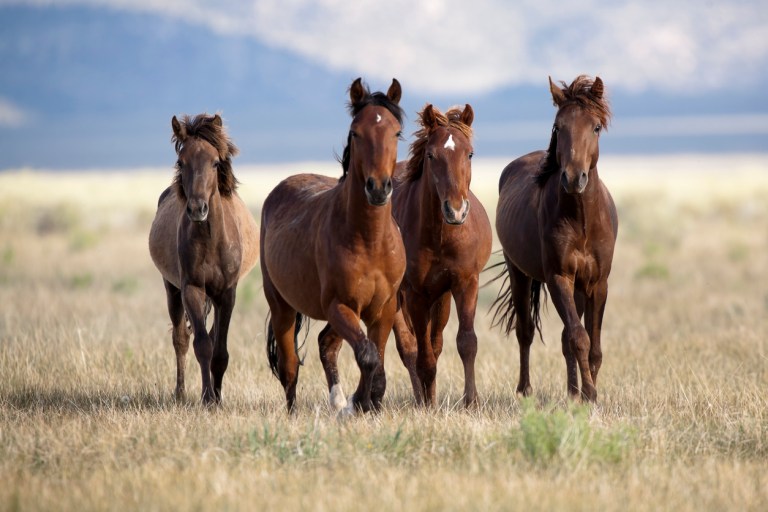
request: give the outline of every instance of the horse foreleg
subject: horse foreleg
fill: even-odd
[[[361,373],[360,380],[357,390],[350,399],[345,411],[351,413],[356,407],[365,412],[372,410],[371,393],[371,387],[375,372],[381,363],[377,348],[365,334],[360,327],[360,320],[358,316],[350,307],[335,301],[328,309],[327,319],[335,332],[349,342],[354,352],[355,358]]]
[[[465,406],[469,407],[477,404],[477,392],[475,380],[475,360],[477,352],[477,338],[474,328],[474,320],[476,311],[478,292],[478,275],[473,275],[469,280],[457,283],[452,290],[457,309],[459,320],[459,327],[457,335],[457,348],[463,364],[465,380],[464,393]]]
[[[397,299],[393,297],[382,309],[378,318],[368,326],[368,337],[375,346],[377,350],[379,359],[379,363],[373,374],[371,393],[371,400],[374,410],[379,410],[384,395],[386,390],[386,377],[384,369],[385,350],[389,334],[392,330],[397,307]]]
[[[584,318],[586,328],[590,338],[589,366],[595,388],[597,385],[597,376],[602,362],[601,339],[601,329],[603,317],[607,300],[608,288],[607,281],[603,281],[596,286],[591,297],[587,300]]]
[[[235,302],[236,292],[236,287],[233,287],[223,293],[215,310],[214,324],[213,328],[214,334],[214,346],[211,364],[211,371],[213,382],[213,388],[216,402],[221,402],[221,392],[223,376],[227,369],[229,356],[227,346],[228,329],[230,324],[231,317]]]
[[[417,373],[416,364],[418,349],[416,339],[406,321],[404,309],[399,308],[395,315],[393,330],[395,337],[397,350],[400,357],[409,374],[416,402],[423,403],[423,398],[422,385]]]
[[[563,344],[568,343],[570,348],[574,355],[581,375],[582,397],[588,401],[594,401],[597,397],[589,366],[590,337],[580,320],[582,313],[578,310],[574,294],[574,286],[573,279],[558,274],[548,279],[547,283],[553,303],[564,325]]]
[[[319,352],[321,362],[326,375],[329,391],[329,402],[330,406],[334,412],[339,412],[346,406],[346,399],[339,380],[337,359],[341,347],[342,339],[332,328],[328,323],[323,329],[318,336]]]
[[[185,309],[194,333],[194,339],[193,343],[195,354],[201,369],[202,381],[202,390],[201,395],[203,403],[208,404],[215,402],[215,396],[211,380],[211,362],[213,354],[213,342],[206,328],[205,308],[206,294],[202,287],[190,285],[184,285],[182,291],[182,297]]]
[[[434,403],[436,396],[436,360],[429,335],[431,323],[430,312],[430,305],[425,297],[414,293],[409,295],[408,305],[408,313],[413,325],[413,331],[417,341],[418,350],[416,367],[418,376],[421,383],[421,393],[424,401],[419,405],[430,406]]]
[[[578,372],[578,366],[575,352],[570,339],[568,329],[564,327],[561,337],[562,352],[566,362],[567,388],[569,396],[574,399],[579,397]],[[584,296],[581,292],[575,291],[574,296],[574,303],[580,319],[584,310]]]
[[[186,358],[189,346],[190,331],[187,326],[181,294],[180,290],[165,279],[164,284],[166,290],[167,306],[172,325],[172,341],[176,356],[176,362],[177,370],[175,392],[175,399],[180,402],[183,398],[185,393],[185,378]]]

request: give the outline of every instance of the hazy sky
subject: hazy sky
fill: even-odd
[[[502,128],[513,136],[551,113],[546,94],[546,77],[568,80],[583,73],[602,77],[623,115],[616,125],[620,138],[661,130],[699,134],[751,134],[757,145],[768,140],[768,104],[760,93],[768,75],[768,4],[763,1],[650,0],[642,2],[591,0],[577,2],[485,0],[393,0],[383,1],[301,0],[218,1],[200,0],[0,0],[0,17],[6,16],[6,27],[12,28],[16,18],[34,28],[34,16],[45,18],[45,33],[29,34],[3,29],[0,39],[0,131],[21,141],[25,135],[20,131],[55,115],[52,97],[65,101],[78,93],[64,91],[67,86],[84,90],[75,73],[90,74],[109,88],[142,87],[142,77],[110,82],[111,64],[88,47],[100,42],[91,32],[104,15],[104,45],[113,44],[116,62],[143,39],[150,49],[142,61],[170,58],[168,51],[178,52],[179,58],[192,58],[179,41],[205,39],[227,42],[225,55],[207,55],[216,68],[210,72],[247,88],[249,77],[274,75],[276,67],[302,68],[307,87],[327,79],[342,93],[332,99],[339,104],[345,90],[336,85],[360,75],[381,89],[396,75],[410,97],[486,99],[488,116],[478,112],[479,127],[486,121],[487,140],[503,137]],[[529,97],[534,89],[544,92],[533,101],[544,103],[541,115],[522,112],[520,106],[504,118],[493,118],[490,107],[512,97]],[[122,17],[152,22],[147,34],[108,41],[114,20]],[[101,90],[92,93],[94,107],[82,102],[81,118],[90,108],[98,125],[98,114],[116,116],[140,115],[126,101],[126,113],[104,99]],[[239,92],[218,100],[213,92],[188,101],[204,108],[229,106]],[[264,92],[272,109],[290,110],[294,105],[288,93]],[[82,15],[91,20],[84,28],[68,29],[56,19]],[[166,85],[158,78],[151,85],[161,98]],[[29,84],[50,82],[34,97]],[[0,156],[0,168],[18,163]],[[259,101],[260,89],[254,84],[253,101]],[[210,81],[211,76],[196,76],[192,80]],[[37,59],[53,64],[33,67]],[[177,104],[167,102],[167,116]],[[254,54],[270,56],[261,60],[251,58]],[[649,104],[646,117],[640,103]],[[425,102],[414,100],[415,109]],[[179,97],[187,93],[177,87]]]

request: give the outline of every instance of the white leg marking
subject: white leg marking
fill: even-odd
[[[455,142],[453,141],[452,134],[449,134],[449,137],[443,147],[451,150],[455,150]]]
[[[346,403],[346,399],[344,393],[340,384],[335,384],[331,388],[329,400],[331,408],[334,412],[341,411],[345,407]]]

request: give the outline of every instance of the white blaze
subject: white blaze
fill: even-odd
[[[449,137],[443,147],[451,150],[455,150],[455,143],[452,138],[452,134],[449,134]]]
[[[380,114],[377,114],[377,117],[376,122],[379,123],[380,123],[382,118]]]

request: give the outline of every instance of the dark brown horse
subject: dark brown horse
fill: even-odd
[[[353,118],[342,159],[343,175],[340,180],[312,174],[295,175],[283,181],[269,195],[263,204],[261,230],[261,263],[265,295],[270,308],[271,318],[267,347],[271,367],[283,385],[289,411],[294,406],[299,363],[295,341],[303,315],[329,322],[319,336],[320,355],[329,385],[331,407],[367,411],[379,407],[386,385],[383,367],[385,345],[393,324],[397,303],[397,293],[405,268],[405,252],[398,228],[392,217],[390,199],[402,119],[400,84],[394,79],[387,93],[370,93],[359,78],[351,84],[349,109]],[[336,359],[343,338],[351,344],[361,375],[357,390],[347,403],[339,382]],[[361,329],[360,320],[367,326],[367,334]]]
[[[474,373],[474,363],[477,350],[477,337],[474,330],[474,320],[477,304],[479,275],[490,256],[492,240],[491,225],[482,204],[470,190],[472,147],[471,139],[474,114],[470,105],[450,110],[444,115],[431,105],[427,105],[420,114],[421,127],[411,148],[409,161],[399,163],[393,198],[393,213],[402,233],[407,255],[407,269],[401,288],[401,307],[395,320],[395,333],[399,354],[409,372],[417,404],[432,405],[435,400],[436,363],[443,347],[443,330],[450,316],[452,296],[456,304],[459,320],[457,347],[464,366],[465,382],[464,397],[466,405],[476,404],[477,396]]]
[[[194,350],[202,372],[202,401],[207,404],[221,401],[222,380],[228,364],[227,336],[238,280],[249,272],[258,258],[257,226],[253,217],[236,192],[237,181],[233,174],[231,160],[238,150],[226,135],[220,115],[208,116],[203,114],[192,118],[185,116],[180,123],[174,115],[172,121],[173,139],[178,157],[173,184],[161,194],[149,238],[150,254],[164,281],[169,314],[172,322],[172,338],[177,360],[176,398],[181,400],[185,391],[185,370],[190,331],[185,320],[185,312],[194,333]],[[206,317],[212,303],[216,315],[210,333],[206,329]]]
[[[604,97],[603,83],[599,77],[593,80],[581,75],[568,86],[562,81],[562,88],[550,82],[550,89],[557,111],[548,150],[531,153],[515,160],[503,170],[499,183],[500,195],[497,210],[496,228],[503,250],[510,285],[501,291],[497,300],[496,317],[508,334],[515,328],[520,350],[520,373],[517,391],[524,395],[530,395],[529,354],[535,328],[540,332],[539,303],[541,284],[545,283],[557,311],[564,324],[562,336],[562,351],[566,361],[568,394],[575,398],[579,393],[577,366],[581,374],[581,395],[588,401],[595,401],[597,378],[602,361],[601,328],[608,292],[608,281],[618,227],[617,213],[612,197],[598,175],[599,135],[610,119],[610,109]]]

